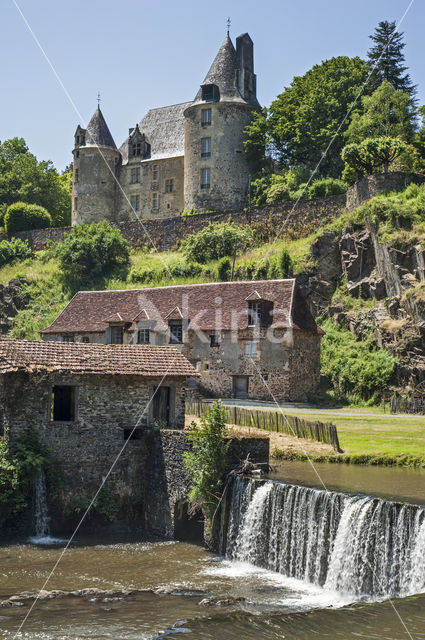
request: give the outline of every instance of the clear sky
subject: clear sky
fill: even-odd
[[[266,106],[290,83],[294,75],[302,75],[316,63],[337,55],[365,56],[370,44],[369,37],[380,20],[400,20],[410,0],[235,0],[203,2],[189,0],[16,0],[75,105],[78,114],[36,44],[12,0],[0,0],[0,88],[0,141],[15,136],[23,137],[38,159],[50,159],[60,171],[72,160],[73,134],[78,123],[85,125],[97,107],[97,92],[101,92],[101,107],[117,146],[121,144],[131,127],[151,108],[187,101],[194,97],[226,33],[226,19],[232,17],[231,36],[234,40],[240,33],[249,32],[254,42],[259,101]],[[418,85],[419,103],[425,103],[424,33],[425,19],[425,1],[415,0],[400,29],[405,35],[405,54],[413,82]]]

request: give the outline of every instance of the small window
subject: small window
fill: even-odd
[[[137,428],[133,429],[129,428],[123,430],[124,441],[129,440],[140,440],[142,436],[142,429]]]
[[[133,211],[139,211],[140,209],[140,196],[138,195],[132,195],[131,198],[131,207]]]
[[[62,338],[62,342],[69,343],[73,343],[74,341],[74,335],[70,334],[66,335],[63,335]]]
[[[153,165],[152,170],[152,180],[154,181],[158,181],[159,177],[159,166],[157,165]]]
[[[261,302],[258,301],[254,302],[248,302],[248,322],[249,326],[261,326],[262,322],[262,306]]]
[[[212,110],[210,109],[203,109],[202,111],[201,122],[203,126],[210,125],[211,125],[212,119]]]
[[[245,354],[247,358],[255,358],[257,355],[257,342],[255,341],[247,341],[245,344]]]
[[[81,145],[85,145],[85,137],[83,134],[81,137]]]
[[[166,193],[170,193],[174,191],[174,179],[169,179],[165,181],[165,191]]]
[[[213,334],[209,336],[210,338],[210,347],[219,347],[220,343],[219,342],[219,337],[217,334]]]
[[[131,182],[132,184],[136,183],[140,183],[140,167],[136,167],[138,168],[132,168],[131,171]]]
[[[211,170],[208,168],[201,170],[201,189],[208,189],[210,188],[210,184]]]
[[[79,150],[77,150],[75,156],[76,154],[76,158],[79,158],[80,153]]]
[[[137,343],[140,344],[149,344],[150,342],[150,330],[148,329],[139,329],[138,332]]]
[[[74,210],[76,211],[78,208],[78,197],[74,197]]]
[[[170,336],[170,340],[168,341],[172,344],[182,344],[183,340],[183,336],[182,323],[177,321],[169,324]]]
[[[141,142],[136,142],[132,144],[132,155],[135,156],[140,156],[141,154]]]
[[[211,138],[203,138],[201,142],[201,157],[206,158],[211,156]]]
[[[212,102],[219,101],[220,97],[219,89],[217,85],[213,84],[208,84],[210,85],[203,85],[202,88],[202,100],[209,102]]]
[[[79,145],[80,143],[80,137],[78,134],[76,137],[76,144]]]
[[[158,193],[153,193],[152,200],[152,209],[157,210],[159,207],[159,198]]]
[[[263,373],[262,375],[261,373],[261,378],[263,382],[268,382],[269,376],[267,373]]]
[[[74,182],[77,183],[79,182],[79,170],[80,169],[76,168],[74,174]]]
[[[90,342],[90,341],[89,337],[85,336],[83,337],[82,338],[81,342],[86,344]]]
[[[76,394],[74,386],[64,385],[52,386],[51,399],[51,421],[67,422],[71,422],[75,420],[75,414]]]
[[[123,327],[119,326],[111,326],[110,329],[111,340],[111,344],[123,344]]]

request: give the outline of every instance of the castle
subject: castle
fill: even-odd
[[[249,186],[249,171],[244,150],[245,129],[259,105],[256,95],[256,76],[254,72],[253,43],[248,33],[236,38],[236,50],[228,33],[193,101],[150,110],[137,125],[129,130],[129,135],[121,147],[117,148],[99,106],[85,129],[78,125],[75,135],[72,211],[72,224],[89,223],[105,219],[111,222],[120,222],[132,219],[167,218],[179,215],[185,209],[217,211],[239,209],[245,207]]]

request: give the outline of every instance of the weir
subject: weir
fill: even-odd
[[[236,476],[231,482],[226,503],[222,510],[220,539],[221,553],[229,559],[246,562],[331,590],[363,597],[384,597],[405,596],[425,591],[425,507],[395,503],[367,496],[346,494],[268,481],[263,482]]]

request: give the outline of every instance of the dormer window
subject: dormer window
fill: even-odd
[[[220,94],[218,86],[214,84],[202,85],[202,100],[209,102],[216,102],[220,100]]]
[[[141,142],[134,142],[132,145],[132,155],[135,156],[140,156],[141,154]]]
[[[261,299],[257,293],[255,299],[248,300],[248,326],[255,327],[267,327],[271,325],[273,317],[273,301]]]
[[[123,344],[123,326],[111,326],[110,329],[110,344]]]
[[[170,341],[169,339],[170,344],[183,344],[183,332],[182,321],[174,320],[169,321],[169,329]]]
[[[248,326],[261,326],[262,322],[262,305],[261,301],[256,301],[252,302],[248,302]]]

